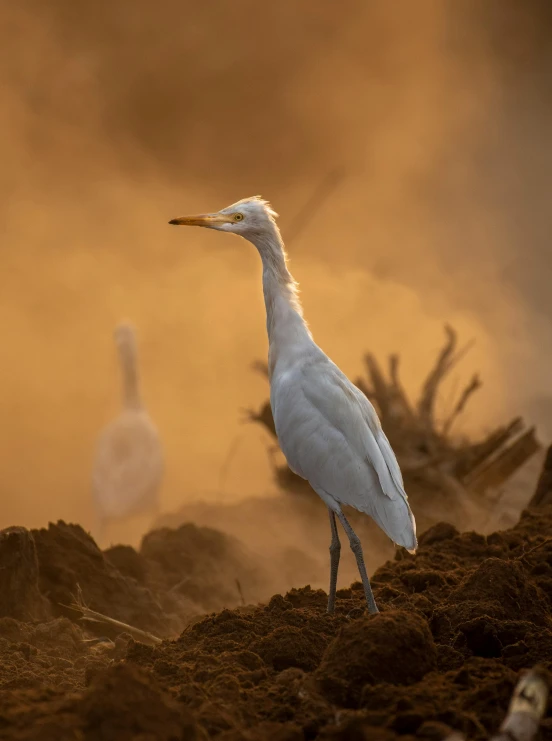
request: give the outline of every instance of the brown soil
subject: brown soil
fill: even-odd
[[[520,671],[537,663],[552,670],[552,542],[546,539],[552,527],[552,508],[536,513],[524,513],[516,528],[486,536],[459,532],[443,522],[423,534],[416,557],[401,551],[374,574],[372,582],[381,613],[373,617],[365,614],[360,583],[339,591],[335,616],[326,614],[326,594],[308,587],[272,597],[267,605],[227,608],[200,619],[184,609],[236,599],[226,575],[237,572],[253,592],[259,575],[245,565],[239,544],[219,533],[189,526],[150,533],[139,553],[122,546],[103,554],[80,528],[62,523],[31,533],[20,528],[0,537],[0,565],[18,569],[18,580],[0,577],[0,699],[0,740],[180,741],[215,737],[223,741],[379,740],[440,740],[453,728],[477,740],[486,738],[502,721]],[[168,635],[180,621],[189,623],[178,638],[150,647],[101,624],[84,623],[58,603],[69,604],[77,582],[90,607],[159,635]],[[552,739],[552,718],[544,718],[543,739]],[[14,604],[14,594],[25,608]]]

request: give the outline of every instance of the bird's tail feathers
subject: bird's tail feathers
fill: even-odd
[[[410,552],[415,552],[418,546],[416,534],[416,525],[414,516],[407,502],[403,498],[392,500],[385,496],[381,496],[372,500],[369,514],[391,539],[394,543],[405,548]]]

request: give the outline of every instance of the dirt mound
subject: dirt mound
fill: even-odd
[[[104,551],[104,555],[115,567],[120,573],[135,580],[139,584],[144,585],[146,581],[147,569],[147,562],[132,546],[119,544],[111,547]]]
[[[326,651],[317,674],[320,685],[324,693],[332,702],[346,707],[357,706],[363,689],[366,685],[384,682],[392,684],[412,684],[419,681],[430,671],[436,667],[437,652],[426,620],[414,613],[397,610],[361,618],[344,627]]]
[[[203,613],[241,604],[243,594],[250,601],[254,601],[262,588],[263,574],[253,566],[255,559],[238,540],[220,531],[187,523],[175,529],[163,528],[148,533],[141,543],[140,554],[148,564],[150,581],[155,581],[157,586],[190,600]]]
[[[237,539],[215,530],[188,523],[174,530],[164,528],[150,532],[144,539],[139,553],[130,546],[118,545],[102,552],[88,533],[79,526],[60,521],[44,529],[29,531],[24,528],[8,528],[0,533],[0,615],[24,621],[47,620],[60,615],[77,622],[82,615],[69,608],[79,593],[89,609],[161,637],[176,636],[191,620],[212,611],[266,598],[265,572],[255,564],[257,560]],[[117,637],[117,629],[105,624],[89,623],[88,628],[100,636]]]
[[[36,545],[39,567],[39,584],[41,593],[48,596],[53,613],[76,619],[76,614],[65,607],[72,603],[79,587],[86,603],[91,609],[150,632],[162,635],[170,634],[171,624],[150,591],[136,583],[134,579],[123,576],[104,555],[91,537],[79,525],[69,525],[61,521],[44,529],[32,531]],[[102,632],[110,630],[103,625]]]
[[[267,604],[226,609],[189,624],[177,639],[149,647],[122,634],[115,640],[94,638],[66,618],[31,624],[8,618],[0,619],[0,738],[34,741],[45,739],[219,739],[223,741],[272,741],[376,739],[380,741],[438,741],[454,728],[482,741],[501,724],[520,670],[539,662],[546,671],[552,669],[552,540],[547,539],[552,523],[552,509],[524,514],[516,528],[484,537],[474,533],[459,533],[442,522],[423,535],[415,557],[402,550],[374,574],[372,582],[381,614],[366,615],[361,584],[339,590],[335,616],[326,614],[326,593],[306,587],[273,597]],[[147,590],[137,582],[174,584],[185,568],[205,592],[228,584],[227,571],[219,583],[207,566],[193,562],[202,540],[214,564],[228,555],[226,540],[186,528],[168,533],[152,533],[140,554],[121,548],[101,555],[79,528],[60,525],[34,535],[39,565],[38,585],[67,592],[71,578],[86,572],[87,558],[95,564],[86,587],[103,599],[110,593],[93,585],[119,583],[123,592],[103,609],[113,616],[113,606]],[[543,739],[552,739],[552,717],[543,723]],[[64,552],[66,563],[58,579],[53,567]],[[200,582],[203,567],[208,583]],[[120,612],[131,615],[129,604]],[[239,560],[231,568],[244,567]]]
[[[31,533],[23,527],[11,527],[0,532],[0,563],[2,567],[0,571],[0,617],[10,617],[20,620],[44,620],[52,615],[47,601],[40,593],[38,580],[39,576],[39,569],[35,541]]]

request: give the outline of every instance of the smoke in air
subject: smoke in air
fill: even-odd
[[[118,409],[120,382],[111,330],[125,317],[137,326],[145,400],[163,436],[168,465],[162,508],[168,512],[193,499],[229,502],[274,491],[263,431],[240,424],[240,408],[257,405],[267,397],[266,383],[248,369],[252,360],[267,355],[258,257],[251,246],[226,234],[168,228],[167,220],[181,213],[214,210],[256,192],[270,199],[280,215],[283,235],[319,183],[336,167],[344,178],[289,246],[291,269],[300,283],[306,316],[318,343],[352,378],[362,370],[362,353],[369,349],[380,355],[400,350],[406,388],[414,393],[442,343],[442,325],[448,320],[465,340],[478,340],[456,373],[479,371],[486,384],[473,401],[462,432],[475,435],[519,412],[541,424],[542,438],[550,434],[549,361],[552,345],[547,319],[551,308],[549,232],[550,152],[550,47],[545,44],[551,13],[545,3],[412,3],[342,2],[338,13],[330,0],[219,4],[137,0],[127,13],[117,3],[85,3],[28,1],[4,5],[0,71],[3,101],[0,117],[2,240],[0,398],[0,465],[3,495],[0,525],[38,526],[58,517],[90,525],[89,475],[96,432]],[[220,470],[236,438],[235,453],[220,487]]]

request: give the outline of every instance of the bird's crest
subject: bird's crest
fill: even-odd
[[[250,197],[242,199],[232,205],[237,206],[241,204],[245,204],[251,202],[256,202],[261,205],[267,214],[273,219],[278,218],[279,214],[275,211],[269,202],[260,195]]]

